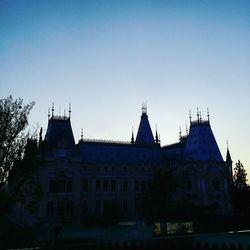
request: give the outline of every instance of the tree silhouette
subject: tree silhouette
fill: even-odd
[[[28,116],[34,105],[34,101],[24,105],[22,98],[14,100],[12,96],[6,98],[0,99],[0,195],[1,201],[0,210],[1,214],[11,203],[21,197],[21,194],[23,190],[23,184],[29,181],[29,176],[33,171],[33,167],[35,162],[36,152],[36,148],[32,142],[32,140],[28,140],[31,136],[29,132],[25,131],[28,124]]]
[[[160,220],[165,220],[168,215],[172,214],[174,202],[174,197],[173,197],[178,185],[177,179],[170,170],[166,169],[160,169],[155,172],[152,179],[148,183],[143,192],[140,201],[141,209],[147,221],[150,222]]]
[[[238,189],[242,189],[247,188],[248,184],[247,186],[247,174],[245,169],[244,168],[243,164],[239,161],[235,164],[233,179],[233,183],[234,187]]]
[[[242,163],[239,160],[235,165],[233,178],[232,195],[232,203],[234,211],[234,214],[238,216],[245,216],[249,215],[250,211],[250,189],[248,184],[247,183],[247,174]]]

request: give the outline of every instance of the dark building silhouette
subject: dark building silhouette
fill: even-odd
[[[40,169],[39,178],[43,192],[39,205],[38,216],[43,219],[54,221],[61,218],[71,221],[77,221],[91,213],[102,214],[106,203],[111,202],[116,203],[121,212],[121,220],[137,220],[141,218],[138,208],[138,197],[156,169],[170,167],[175,169],[175,173],[185,185],[175,193],[178,199],[188,199],[198,206],[213,206],[218,214],[227,215],[231,213],[230,196],[230,187],[232,172],[232,162],[229,150],[227,152],[226,161],[224,161],[221,154],[212,131],[209,119],[203,120],[198,111],[197,120],[193,121],[190,115],[190,127],[185,136],[180,135],[179,142],[166,146],[161,146],[157,130],[154,138],[149,122],[146,108],[144,104],[138,130],[135,139],[132,131],[131,142],[121,142],[83,139],[83,133],[79,142],[75,143],[70,121],[70,116],[55,116],[52,107],[52,114],[48,121],[48,126],[44,140],[40,132],[40,141],[39,145],[43,164]]]

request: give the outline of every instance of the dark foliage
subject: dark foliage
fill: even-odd
[[[140,198],[140,207],[145,217],[148,222],[159,221],[163,221],[170,216],[173,212],[175,205],[174,199],[174,195],[178,185],[177,179],[170,170],[164,169],[165,170],[160,169],[155,172],[152,179],[148,183],[145,189]]]
[[[10,96],[0,100],[0,201],[1,199],[0,208],[0,215],[4,215],[15,202],[20,201],[27,204],[32,211],[34,198],[38,196],[39,192],[39,188],[35,181],[32,177],[37,166],[38,156],[36,142],[32,137],[29,132],[25,131],[28,124],[28,116],[35,103],[24,104],[22,99],[15,100]]]
[[[246,216],[250,215],[250,188],[248,184],[247,183],[247,174],[242,163],[239,160],[235,165],[233,178],[232,193],[232,202],[234,213],[237,216]]]
[[[239,189],[243,189],[248,187],[247,181],[247,174],[245,169],[244,168],[243,164],[239,161],[235,164],[233,179],[233,184],[235,188]]]
[[[25,148],[29,134],[24,132],[24,131],[28,124],[28,116],[31,110],[34,105],[34,102],[24,105],[22,99],[15,100],[10,96],[0,100],[0,190],[4,187],[8,180],[10,173],[13,169],[15,163],[23,158]]]

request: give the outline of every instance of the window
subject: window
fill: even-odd
[[[128,201],[127,200],[123,200],[122,204],[122,208],[124,212],[127,212],[128,210]]]
[[[220,182],[218,178],[216,176],[213,180],[213,191],[217,191],[216,192],[220,191],[221,187],[220,189]]]
[[[140,203],[139,199],[135,199],[135,211],[139,211],[140,209]]]
[[[67,180],[66,183],[66,192],[72,192],[72,180]]]
[[[84,214],[82,215],[87,214],[88,208],[87,200],[82,200],[81,205],[81,213]]]
[[[53,216],[54,214],[54,205],[52,201],[49,201],[47,204],[46,210],[47,216]]]
[[[100,213],[101,207],[101,201],[100,200],[96,200],[96,213]]]
[[[134,182],[134,190],[135,192],[139,192],[139,182],[140,181],[136,180]]]
[[[198,180],[198,187],[200,192],[205,192],[206,188],[206,184],[204,178],[205,177],[199,177]]]
[[[128,192],[128,181],[124,180],[126,181],[123,181],[123,192]]]
[[[58,180],[50,180],[49,185],[49,192],[53,193],[68,192],[72,192],[72,180],[66,179],[60,179]]]
[[[103,183],[103,190],[104,192],[108,192],[108,180],[104,180]]]
[[[116,190],[116,180],[111,180],[111,192],[115,192]]]
[[[147,181],[143,180],[142,182],[141,180],[141,188],[143,192],[145,190],[147,185]]]
[[[63,216],[64,214],[64,203],[62,201],[58,201],[60,202],[57,202],[56,211],[56,215],[59,216]]]
[[[101,181],[100,180],[96,180],[96,192],[100,192],[101,190]]]
[[[81,187],[83,192],[87,192],[88,190],[88,180],[82,180],[81,183]]]
[[[74,206],[73,201],[68,201],[66,204],[66,214],[72,216],[74,212]]]
[[[56,192],[56,182],[54,180],[50,180],[49,187],[49,192]]]
[[[191,178],[187,178],[186,181],[186,191],[192,191],[192,182]]]

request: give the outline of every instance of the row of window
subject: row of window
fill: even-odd
[[[118,181],[116,180],[96,180],[95,183],[95,191],[98,192],[115,192],[119,190],[123,192],[127,192],[131,190],[131,191],[138,192],[144,190],[147,184],[147,181],[143,180],[135,180],[131,182],[127,180],[123,180],[119,182],[120,184],[118,188]],[[63,193],[72,192],[72,180],[66,179],[61,179],[59,180],[50,180],[49,185],[49,192],[52,193]],[[83,192],[87,192],[92,191],[91,181],[87,180],[81,180],[81,191]]]
[[[152,172],[152,168],[150,167],[144,167],[146,166],[140,167],[133,167],[131,170],[131,167],[124,166],[123,168],[119,168],[112,166],[113,167],[108,166],[104,166],[104,167],[99,166],[95,169],[98,171],[103,171],[107,172],[108,171],[115,172],[120,171],[118,172],[122,171],[125,172],[129,171],[138,172],[136,171],[147,172]],[[88,170],[94,170],[86,166],[83,166],[83,168],[85,171]]]
[[[47,203],[47,207],[46,210],[47,216],[56,216],[60,217],[67,216],[72,216],[74,213],[74,205],[73,201],[65,201],[67,202],[62,201],[54,202],[50,201]]]
[[[217,155],[218,153],[216,150],[212,151],[211,150],[207,151],[208,150],[203,150],[203,153],[204,154],[212,155],[211,154]],[[193,154],[198,154],[202,153],[202,152],[197,152],[197,150],[192,151],[188,152],[192,155]]]
[[[132,182],[131,182],[127,180],[124,180],[120,181],[120,190],[124,192],[127,192],[131,190],[138,192],[142,191],[146,188],[147,182],[148,181],[142,180],[135,180]],[[116,180],[96,180],[95,183],[95,191],[98,192],[115,192],[119,190],[118,185],[118,181]],[[90,182],[87,180],[82,180],[81,183],[81,190],[84,192],[92,191],[91,190]]]
[[[221,183],[218,177],[216,177],[212,179],[212,184],[211,182],[212,186],[211,184],[212,190],[214,192],[220,192],[222,188],[221,185]],[[186,184],[185,187],[186,191],[194,191],[194,187],[193,183],[194,184],[191,178],[187,178],[186,180]],[[198,181],[198,188],[203,191],[205,191],[205,183],[204,179],[199,178]]]
[[[53,193],[68,192],[72,192],[72,180],[66,179],[61,179],[59,180],[50,180],[49,187],[49,192]]]
[[[58,201],[56,202],[50,201],[47,203],[46,212],[47,216],[51,217],[55,216],[59,217],[68,216],[73,216],[74,214],[75,207],[73,201]],[[126,199],[120,200],[118,204],[115,200],[103,200],[97,199],[95,202],[95,212],[98,213],[103,213],[105,207],[109,204],[116,206],[123,212],[127,213],[129,208],[128,205],[128,200]],[[87,200],[82,200],[80,206],[80,211],[81,215],[85,215],[88,214],[89,210],[91,210],[90,208]],[[135,200],[135,209],[137,210],[139,205],[138,200]]]

